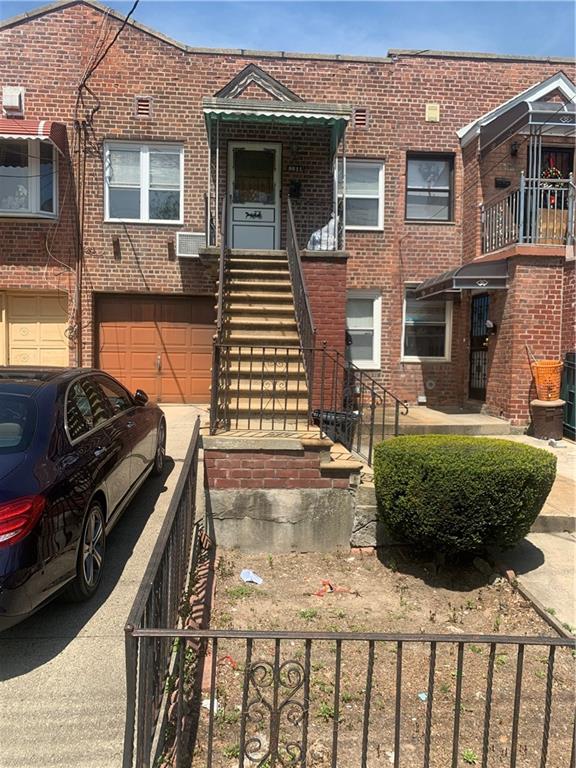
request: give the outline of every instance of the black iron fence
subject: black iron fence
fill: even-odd
[[[519,187],[508,192],[488,205],[482,206],[482,253],[491,252],[514,243],[566,245],[574,242],[576,209],[576,188],[572,178],[562,179],[526,178],[522,173]]]
[[[126,675],[127,706],[123,766],[150,766],[153,761],[152,756],[161,739],[166,717],[165,709],[166,681],[169,677],[175,651],[174,640],[168,635],[157,635],[142,642],[141,633],[161,627],[177,628],[190,574],[196,574],[203,538],[202,521],[196,521],[196,496],[199,438],[199,423],[198,419],[166,517],[129,615],[125,629]]]
[[[467,764],[485,768],[568,768],[574,765],[574,736],[573,641],[557,638],[492,635],[403,634],[208,630],[187,632],[164,629],[138,630],[141,655],[152,660],[155,646],[162,639],[178,648],[173,676],[181,699],[175,698],[173,730],[177,735],[188,729],[195,735],[187,750],[181,738],[159,765],[217,768],[345,766],[411,768],[458,768]],[[189,680],[189,669],[204,667],[203,684],[196,673]],[[180,723],[177,716],[186,709],[189,723]]]
[[[219,393],[218,386],[222,365],[220,357],[220,346],[223,336],[223,314],[224,310],[225,282],[227,278],[226,262],[228,255],[227,195],[225,195],[222,202],[221,217],[221,235],[219,265],[217,303],[216,333],[213,346],[211,376],[211,395],[210,422],[211,430],[215,428],[215,423],[218,407],[218,397]]]
[[[325,346],[316,348],[248,346],[216,344],[219,366],[215,389],[218,393],[212,416],[212,432],[247,430],[290,432],[317,430],[356,453],[371,465],[373,449],[376,443],[401,432],[401,417],[408,414],[408,406],[367,373],[346,359],[344,355]]]

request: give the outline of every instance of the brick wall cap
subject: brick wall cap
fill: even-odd
[[[202,447],[207,451],[213,450],[224,451],[288,451],[303,452],[303,447],[302,442],[296,438],[278,437],[240,437],[236,436],[232,437],[220,436],[204,436],[202,439]]]
[[[557,63],[561,64],[565,63],[573,65],[576,61],[575,57],[546,57],[530,55],[516,54],[506,54],[482,52],[453,51],[433,50],[401,49],[388,49],[388,55],[392,58],[398,56],[414,57],[421,58],[450,58],[490,60],[516,62],[522,62]]]

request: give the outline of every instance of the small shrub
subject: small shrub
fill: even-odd
[[[450,554],[481,552],[492,544],[503,548],[512,547],[528,533],[551,489],[556,472],[556,458],[544,450],[507,440],[447,435],[399,436],[376,446],[374,462],[374,479],[380,516],[386,526],[395,537],[428,551]]]

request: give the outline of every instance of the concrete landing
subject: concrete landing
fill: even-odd
[[[510,434],[511,428],[508,421],[480,413],[449,408],[433,408],[415,405],[410,407],[408,414],[400,416],[400,430],[402,434],[454,434],[488,436]],[[386,423],[392,423],[395,415],[390,410],[386,415]]]

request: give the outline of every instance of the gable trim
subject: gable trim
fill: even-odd
[[[215,98],[238,98],[251,84],[255,84],[261,88],[276,100],[284,102],[302,102],[303,100],[296,94],[261,68],[254,63],[250,63],[245,67],[225,86],[214,95]]]
[[[552,92],[557,90],[564,95],[568,102],[576,102],[576,86],[563,72],[559,72],[545,80],[535,84],[519,94],[503,103],[457,131],[457,135],[460,140],[461,146],[465,146],[478,136],[481,128],[522,102],[535,102]]]

